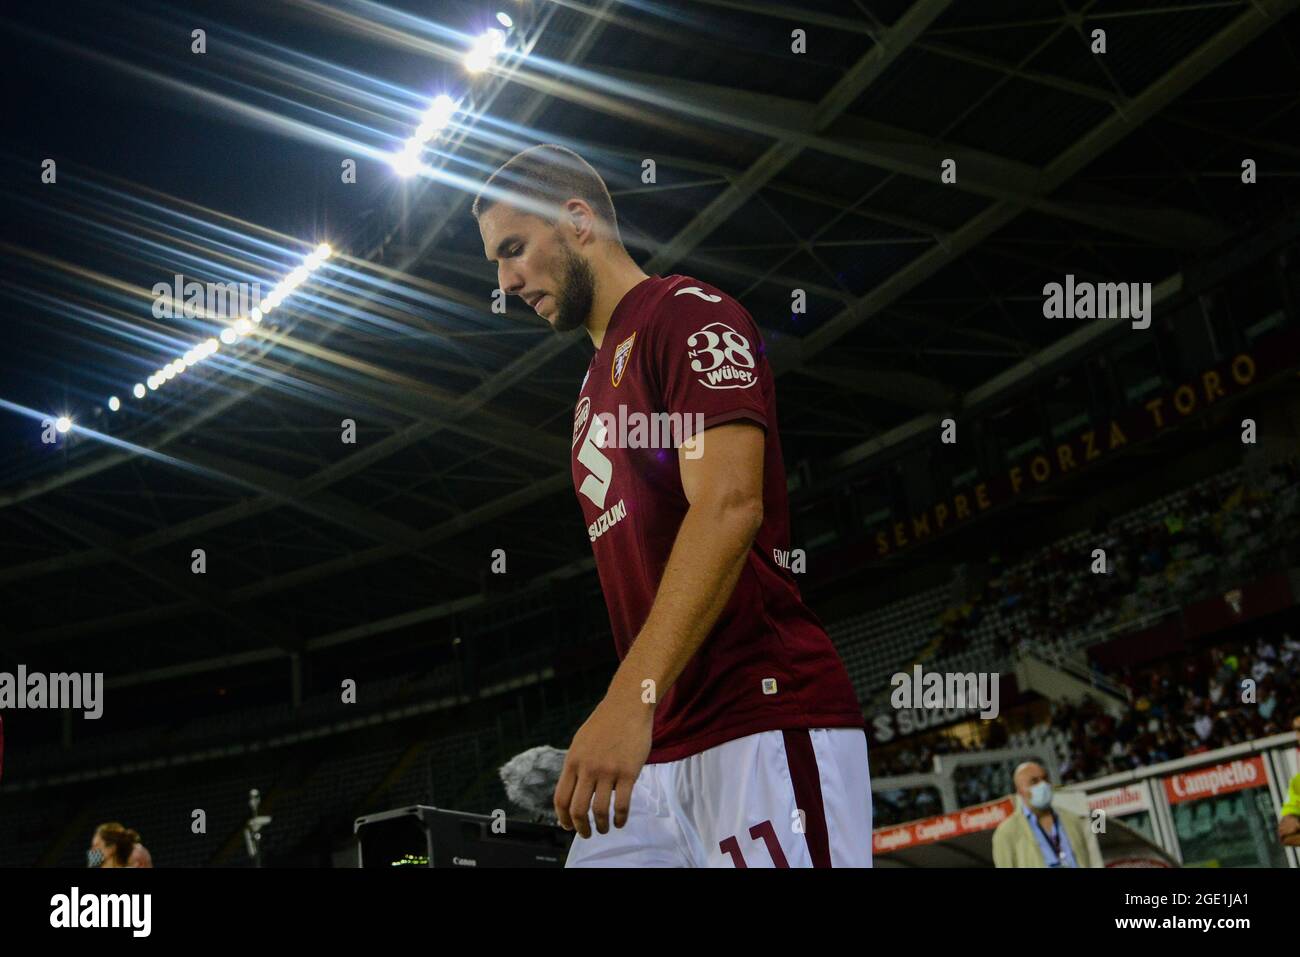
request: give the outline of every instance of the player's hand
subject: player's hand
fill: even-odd
[[[1286,814],[1280,819],[1278,830],[1279,839],[1285,842],[1288,837],[1300,835],[1300,817],[1290,814]]]
[[[650,752],[653,726],[653,707],[642,702],[638,695],[628,695],[626,700],[615,692],[605,697],[573,737],[554,796],[554,806],[560,825],[567,830],[576,830],[584,839],[591,836],[588,809],[593,813],[598,833],[608,833],[611,794],[614,798],[614,827],[623,827],[628,817],[633,786]]]

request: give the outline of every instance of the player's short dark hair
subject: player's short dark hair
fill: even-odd
[[[583,199],[609,228],[614,239],[622,243],[614,205],[606,184],[594,168],[574,151],[556,144],[542,144],[521,151],[500,166],[486,182],[474,200],[471,211],[477,222],[492,206],[503,202],[518,208],[523,212],[536,215],[553,224],[557,221],[563,204],[573,198]]]

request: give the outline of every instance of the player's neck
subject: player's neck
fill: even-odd
[[[600,348],[615,308],[629,291],[649,276],[628,257],[622,257],[609,263],[596,277],[594,300],[586,328],[596,348]]]
[[[1042,810],[1036,810],[1035,813],[1038,819],[1040,825],[1046,833],[1051,833],[1054,826],[1053,811],[1049,808]]]

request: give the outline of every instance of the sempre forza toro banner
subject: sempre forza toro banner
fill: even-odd
[[[1300,334],[1291,332],[1262,339],[1253,351],[1240,353],[1226,361],[1203,371],[1200,375],[1131,408],[1102,425],[1082,431],[1050,450],[1037,452],[1012,465],[1005,473],[987,478],[933,504],[917,515],[895,516],[872,534],[874,556],[882,558],[926,541],[962,525],[974,517],[1089,466],[1136,443],[1146,441],[1197,416],[1215,404],[1245,392],[1258,383],[1300,362]]]

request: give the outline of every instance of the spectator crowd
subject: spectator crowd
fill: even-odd
[[[1063,783],[1079,782],[1217,749],[1290,730],[1293,717],[1300,714],[1300,640],[1289,631],[1246,640],[1228,642],[1109,675],[1126,689],[1129,701],[1121,716],[1114,716],[1092,697],[1079,703],[1051,702],[1049,724],[1059,754],[1057,771]],[[978,752],[1009,746],[1024,734],[1024,729],[1013,728],[1005,715],[986,723],[984,739],[960,739],[944,732],[872,751],[872,778],[931,772],[935,755]],[[938,793],[932,789],[876,792],[876,827],[941,812]],[[1007,773],[1001,762],[960,769],[955,781],[960,806],[981,803],[1006,794]]]
[[[1245,580],[1275,569],[1276,546],[1294,540],[1300,530],[1300,461],[1294,458],[1274,465],[1256,478],[1233,473],[1215,477],[1165,499],[1165,506],[1150,518],[1100,516],[1091,530],[1077,541],[1056,542],[1006,568],[996,551],[988,560],[993,573],[975,595],[949,606],[939,616],[935,633],[938,643],[936,658],[968,649],[980,624],[992,615],[997,656],[1005,657],[1027,638],[1069,644],[1166,608],[1175,608],[1219,587],[1223,574]],[[1096,547],[1107,554],[1107,575],[1092,574],[1090,556]]]
[[[993,630],[990,667],[1005,661],[1023,644],[1075,649],[1142,621],[1144,615],[1185,605],[1217,590],[1279,569],[1279,547],[1294,542],[1300,529],[1300,460],[1293,458],[1252,476],[1238,469],[1162,499],[1160,507],[1135,516],[1101,516],[1088,533],[1046,547],[1005,568],[997,552],[989,557],[992,573],[974,595],[944,609],[936,623],[933,661],[967,650],[980,634]],[[1170,760],[1287,730],[1300,709],[1300,641],[1287,632],[1242,643],[1231,643],[1109,676],[1127,689],[1130,703],[1122,717],[1114,717],[1092,698],[1080,704],[1050,703],[1050,738],[1057,743],[1060,779],[1068,783]],[[931,772],[935,755],[982,751],[1023,742],[1025,730],[1000,718],[986,724],[978,737],[937,733],[872,751],[872,775],[878,777]],[[929,788],[875,793],[876,826],[940,813],[939,792]],[[1005,768],[989,764],[961,769],[954,779],[962,807],[1005,794]],[[1094,548],[1105,549],[1108,574],[1093,575],[1089,559]]]

